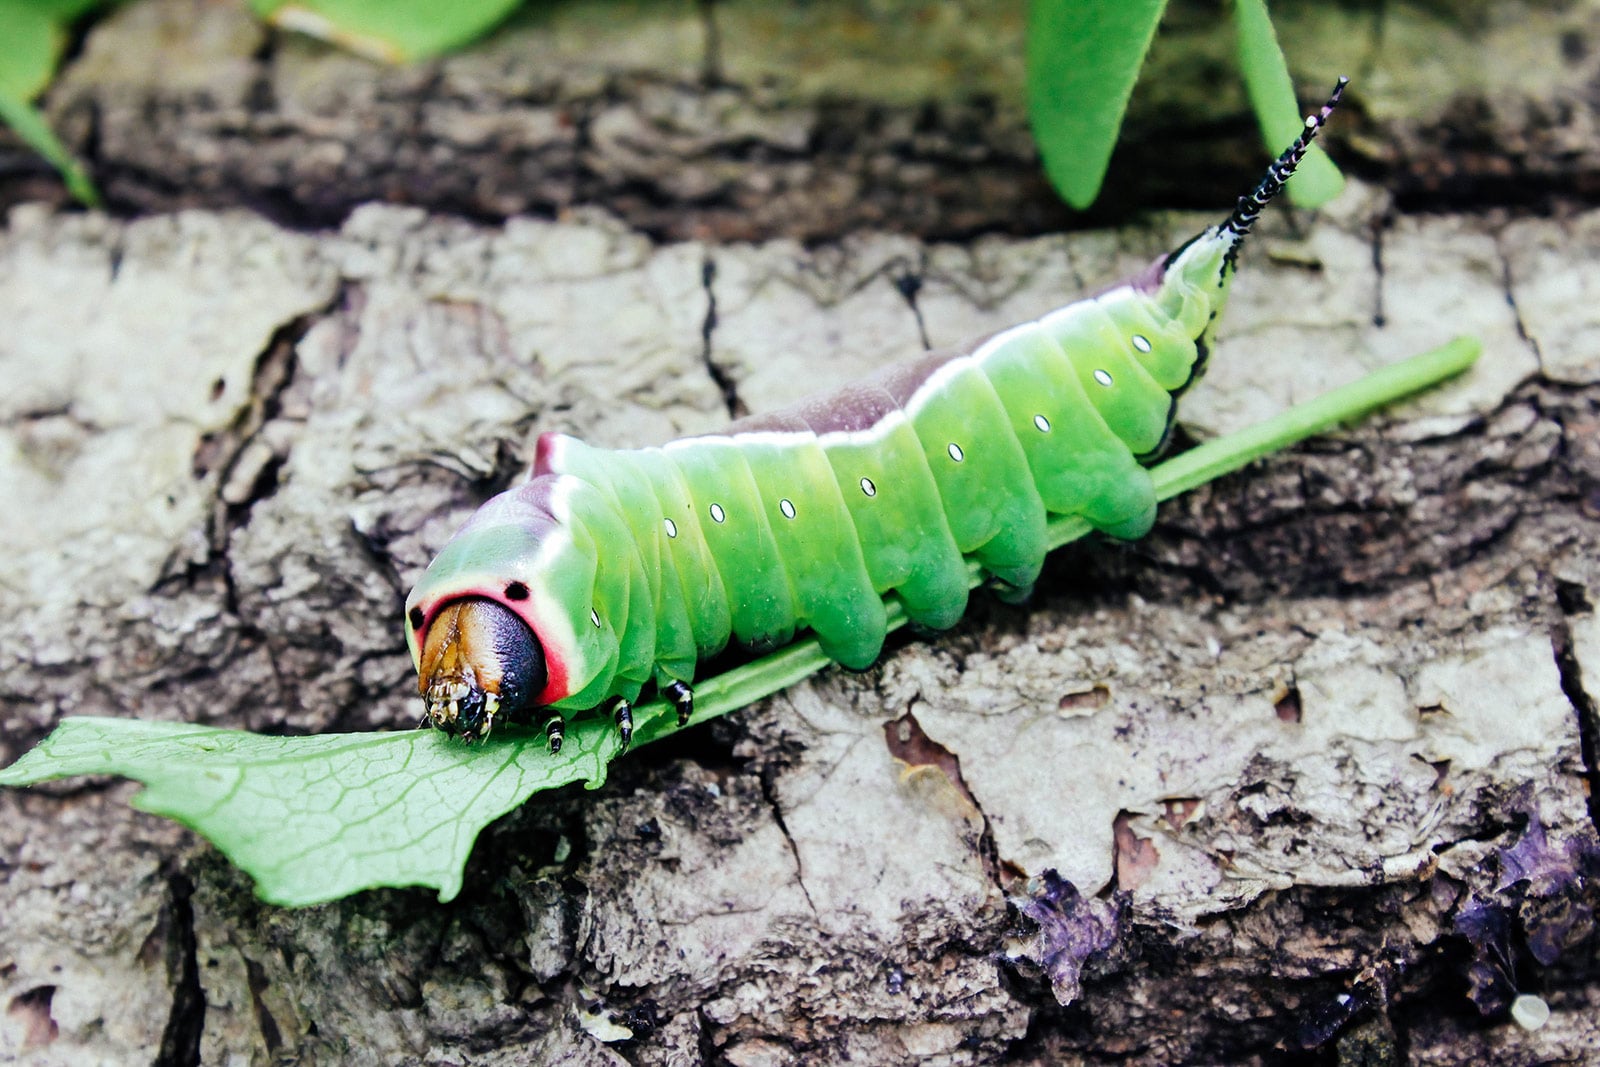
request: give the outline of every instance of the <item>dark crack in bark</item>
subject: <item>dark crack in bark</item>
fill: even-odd
[[[353,518],[348,526],[352,540],[365,557],[373,572],[377,574],[394,593],[397,602],[403,602],[409,589],[400,572],[396,561],[382,538],[374,533],[363,530]],[[402,652],[405,647],[402,642],[398,647]]]
[[[925,263],[912,264],[907,263],[893,272],[894,284],[897,291],[906,301],[916,321],[921,346],[925,351],[932,348],[926,327],[925,320],[917,299],[922,287],[925,270]]]
[[[270,440],[268,429],[281,412],[281,399],[294,383],[297,367],[296,347],[316,323],[343,305],[347,293],[342,285],[324,305],[290,319],[274,330],[254,362],[248,400],[225,430],[204,434],[197,445],[192,470],[197,479],[215,478],[215,493],[206,536],[211,555],[201,572],[221,566],[234,531],[248,522],[252,507],[277,492],[279,473],[287,459],[290,442]],[[221,567],[229,610],[237,610],[238,599],[225,566]],[[192,572],[163,576],[162,585],[175,577],[190,585],[199,576]]]
[[[716,273],[715,259],[708,254],[702,264],[701,277],[707,303],[706,315],[702,325],[702,337],[703,341],[702,358],[708,374],[721,393],[730,419],[737,419],[749,413],[748,408],[739,396],[737,382],[727,368],[717,361],[714,355],[713,335],[718,322],[715,285]]]
[[[1240,604],[1264,598],[1372,593],[1479,562],[1543,511],[1535,503],[1562,478],[1560,417],[1542,412],[1543,386],[1532,382],[1509,397],[1501,412],[1529,403],[1538,415],[1512,446],[1496,414],[1453,433],[1415,442],[1312,441],[1164,504],[1154,532],[1139,543],[1112,545],[1082,543],[1051,555],[1040,588],[1136,592],[1155,599],[1203,593]]]
[[[718,86],[724,84],[723,49],[717,15],[718,0],[697,0],[697,12],[702,26],[704,45],[701,73],[704,83],[708,86]]]
[[[806,884],[804,864],[797,845],[785,821],[776,787],[776,771],[770,767],[763,767],[759,775],[762,795],[768,809],[785,842],[793,860],[795,868],[795,879],[813,915],[818,914],[815,903]]]
[[[269,1057],[276,1058],[284,1049],[283,1033],[275,1017],[265,1001],[264,995],[272,986],[265,968],[256,960],[246,957],[244,961],[252,1007],[259,1035]]]
[[[1496,253],[1500,261],[1501,273],[1501,283],[1505,300],[1512,314],[1517,335],[1529,348],[1535,356],[1541,377],[1545,372],[1545,359],[1537,338],[1529,332],[1523,315],[1518,305],[1515,293],[1516,287],[1510,260],[1497,239],[1496,244]]]
[[[1386,324],[1384,244],[1386,226],[1381,220],[1372,227],[1371,240],[1371,253],[1374,270],[1373,308],[1372,323],[1375,328],[1381,328]]]
[[[59,987],[47,984],[31,987],[11,997],[6,1006],[6,1016],[13,1026],[21,1031],[20,1051],[24,1054],[47,1047],[59,1037],[59,1025],[52,1015],[53,999]]]
[[[1583,586],[1570,582],[1557,580],[1556,595],[1559,612],[1552,636],[1562,690],[1571,704],[1577,719],[1581,755],[1587,787],[1587,809],[1591,823],[1600,831],[1600,707],[1586,686],[1583,672],[1575,651],[1572,621],[1575,617],[1592,615],[1593,607]]]
[[[201,1061],[201,1044],[206,1012],[206,1001],[200,978],[194,909],[192,904],[193,884],[185,875],[173,874],[167,878],[167,901],[164,915],[166,964],[173,992],[172,1008],[163,1032],[156,1067],[198,1067]]]

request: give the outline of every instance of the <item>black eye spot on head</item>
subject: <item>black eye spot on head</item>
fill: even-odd
[[[529,595],[529,590],[526,584],[518,581],[509,583],[505,589],[505,595],[509,600],[518,601],[527,599]]]
[[[408,617],[410,624],[413,629],[420,629],[423,625],[425,618],[423,611],[418,607],[413,607],[409,613]]]

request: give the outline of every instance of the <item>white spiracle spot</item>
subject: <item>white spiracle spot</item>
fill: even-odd
[[[596,609],[591,609],[591,619],[594,626],[598,629],[601,625],[601,621]]]
[[[1047,433],[1050,431],[1051,425],[1048,419],[1042,414],[1036,414],[1033,418],[1033,422],[1040,433]]]
[[[791,520],[795,518],[796,514],[796,509],[791,501],[786,498],[780,500],[779,508],[784,517]]]
[[[676,538],[678,533],[677,526],[671,518],[664,518],[664,525],[666,533],[669,538]]]
[[[726,519],[726,513],[720,504],[716,503],[712,503],[709,508],[710,517],[717,523],[722,524]]]
[[[1114,380],[1111,374],[1107,371],[1103,369],[1096,369],[1093,373],[1094,380],[1100,385],[1104,387],[1108,387],[1112,386]]]
[[[1151,342],[1142,335],[1136,334],[1131,336],[1131,342],[1134,348],[1141,353],[1147,353],[1151,352],[1152,348]]]
[[[948,445],[947,451],[952,461],[959,463],[964,460],[964,452],[958,444],[953,442]]]
[[[865,496],[869,497],[874,497],[877,492],[877,488],[870,478],[864,477],[860,479],[860,487]]]

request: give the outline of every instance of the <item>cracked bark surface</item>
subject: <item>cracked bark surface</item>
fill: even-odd
[[[500,822],[479,842],[465,893],[447,906],[420,891],[383,891],[296,913],[259,904],[244,877],[184,831],[128,810],[126,783],[74,782],[0,796],[0,1051],[24,1063],[761,1063],[1592,1062],[1600,988],[1592,932],[1541,967],[1526,947],[1553,907],[1594,907],[1592,881],[1546,897],[1507,877],[1534,817],[1552,841],[1592,840],[1596,688],[1600,686],[1600,396],[1600,213],[1415,215],[1366,186],[1314,218],[1271,214],[1237,281],[1208,379],[1183,405],[1187,433],[1221,434],[1460,331],[1479,334],[1486,354],[1469,380],[1174,501],[1145,542],[1077,545],[1053,557],[1033,604],[1010,608],[982,598],[954,632],[895,645],[870,672],[830,672],[733,717],[628,756],[602,792],[549,795]],[[9,763],[64,714],[135,715],[287,732],[409,726],[417,709],[398,618],[402,593],[470,508],[520,475],[537,428],[624,446],[706,431],[909,354],[1019,321],[1129,271],[1211,219],[1165,215],[1067,236],[939,242],[905,218],[808,247],[756,215],[757,244],[654,239],[683,225],[707,238],[743,232],[679,189],[683,222],[651,221],[628,196],[584,192],[614,208],[485,225],[450,217],[448,193],[420,208],[364,206],[327,231],[288,230],[247,212],[207,209],[124,221],[16,207],[0,235],[1,432],[0,597],[13,639],[0,644],[0,758]],[[1074,883],[1115,933],[1082,967],[1079,998],[1062,1008],[1035,966],[1049,951],[1011,906],[1047,868]],[[1534,1033],[1472,1007],[1463,913],[1486,900],[1517,914],[1509,971],[1554,1010]],[[419,77],[410,108],[471,66],[334,81],[356,63],[293,42],[243,48],[242,82],[290,64],[351,101],[349,122],[386,130],[384,84]],[[171,2],[128,7],[118,25],[190,9]],[[722,22],[723,76],[738,83],[732,27]],[[173,126],[214,147],[203,109]],[[321,158],[291,125],[282,158]],[[239,32],[224,8],[204,7],[201,24]],[[713,114],[719,92],[677,87]],[[836,203],[800,182],[818,218]],[[544,158],[529,172],[570,182]]]

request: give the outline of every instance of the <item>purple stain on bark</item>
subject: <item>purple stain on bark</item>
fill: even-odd
[[[1494,904],[1481,902],[1474,898],[1468,901],[1457,914],[1453,924],[1456,933],[1464,937],[1473,947],[1474,956],[1467,973],[1469,998],[1483,1015],[1490,1016],[1505,1011],[1516,994],[1513,957],[1511,916],[1508,910]]]
[[[1595,843],[1574,836],[1553,846],[1548,839],[1545,829],[1535,813],[1528,812],[1528,825],[1515,845],[1499,853],[1501,876],[1495,891],[1502,892],[1523,881],[1528,883],[1525,893],[1537,896],[1546,896],[1565,890],[1575,880],[1583,876],[1583,868],[1592,867],[1597,857]]]
[[[1591,834],[1574,835],[1553,843],[1535,812],[1528,809],[1526,826],[1515,844],[1498,852],[1500,875],[1489,898],[1471,897],[1457,912],[1453,929],[1473,946],[1474,958],[1468,970],[1469,996],[1485,1016],[1505,1011],[1517,993],[1516,972],[1523,950],[1543,967],[1553,965],[1561,955],[1591,936],[1594,930],[1593,886],[1600,873],[1600,845]]]
[[[1008,954],[1013,962],[1030,965],[1050,980],[1054,996],[1063,1007],[1073,1002],[1081,992],[1081,976],[1087,962],[1116,943],[1122,922],[1122,908],[1114,902],[1084,897],[1075,886],[1052,869],[1045,869],[1040,876],[1029,881],[1026,895],[1009,898],[1021,916],[1035,924],[1036,930],[1013,939]]]
[[[1574,835],[1552,843],[1536,813],[1529,811],[1527,827],[1516,844],[1500,853],[1501,875],[1496,892],[1519,897],[1517,910],[1530,953],[1542,964],[1549,967],[1567,950],[1589,936],[1595,927],[1592,900],[1593,881],[1600,872],[1600,846],[1591,835]]]

